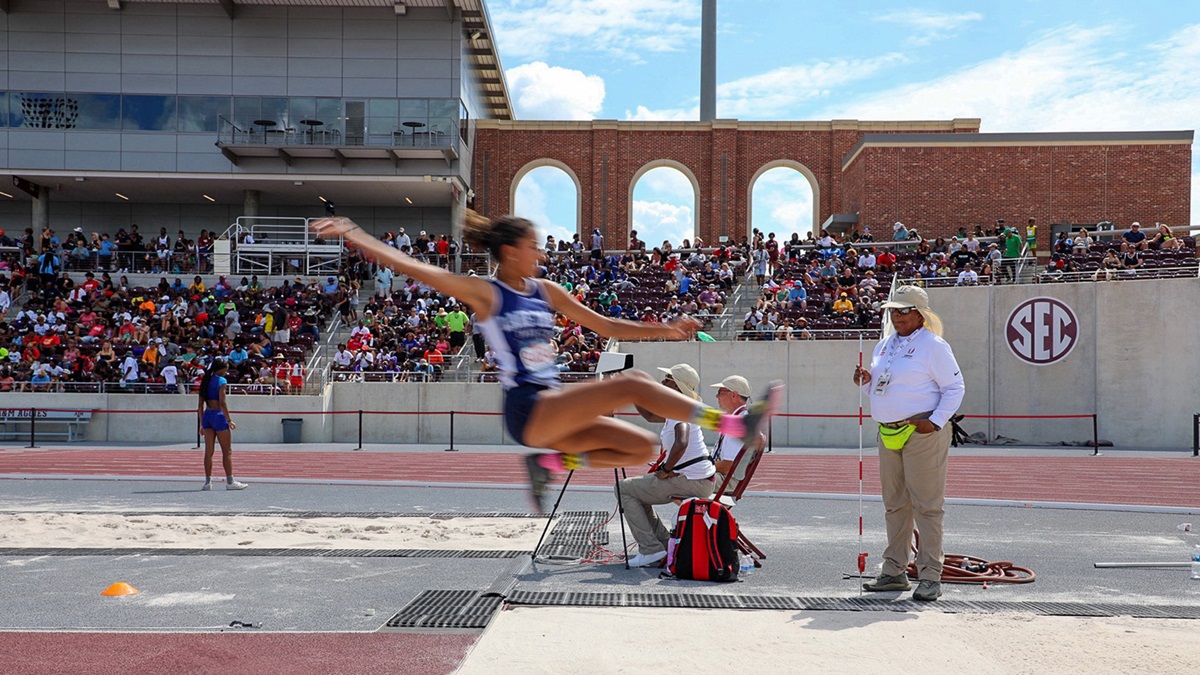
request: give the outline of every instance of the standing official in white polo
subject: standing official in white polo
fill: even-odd
[[[943,521],[948,452],[953,432],[949,422],[962,402],[965,390],[961,371],[949,344],[942,337],[942,320],[930,309],[927,292],[916,286],[902,286],[882,308],[890,316],[890,327],[873,351],[869,371],[856,366],[853,381],[869,395],[871,418],[879,424],[880,473],[888,542],[880,576],[862,587],[869,591],[902,591],[911,588],[906,575],[914,521],[920,535],[916,561],[919,584],[912,599],[930,601],[940,597],[943,562]]]

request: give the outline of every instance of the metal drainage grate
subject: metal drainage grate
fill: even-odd
[[[545,542],[537,552],[537,556],[581,558],[587,556],[595,547],[609,544],[608,530],[603,526],[609,521],[609,513],[601,511],[574,511],[562,513],[557,519]]]
[[[115,548],[0,548],[0,556],[122,556],[133,555],[156,556],[203,556],[258,557],[391,558],[449,558],[472,559],[510,559],[528,555],[528,551],[506,550],[431,550],[409,549],[299,549],[277,548],[215,548],[211,549],[189,548]]]
[[[1132,605],[1053,602],[1012,602],[943,600],[933,603],[920,603],[909,600],[891,600],[872,598],[805,597],[688,593],[550,592],[517,590],[509,594],[507,601],[514,605],[540,606],[643,607],[725,609],[766,609],[800,611],[879,611],[898,612],[937,611],[947,613],[1020,613],[1052,616],[1115,617],[1200,619],[1200,606]]]
[[[493,594],[484,594],[477,591],[428,590],[423,592],[385,623],[388,628],[449,628],[480,629],[485,628],[504,600],[501,596]]]

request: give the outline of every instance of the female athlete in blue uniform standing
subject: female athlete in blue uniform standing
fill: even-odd
[[[213,458],[217,440],[221,445],[227,490],[239,490],[247,488],[247,484],[235,480],[233,476],[231,438],[230,429],[236,429],[236,424],[231,420],[226,402],[226,387],[227,381],[224,375],[228,369],[228,364],[223,358],[214,358],[203,376],[199,389],[199,406],[200,426],[205,442],[205,452],[204,465],[206,477],[202,490],[207,491],[212,489]]]
[[[551,472],[589,467],[608,468],[635,466],[649,462],[658,450],[659,438],[651,432],[608,416],[620,408],[634,405],[664,418],[690,421],[735,438],[755,428],[766,406],[760,405],[744,417],[725,415],[661,384],[642,371],[630,371],[619,377],[561,388],[552,344],[555,311],[607,338],[681,340],[690,338],[701,325],[691,317],[664,324],[628,321],[602,316],[577,301],[562,286],[535,278],[543,256],[531,221],[508,215],[492,221],[469,211],[462,238],[477,250],[487,250],[498,265],[493,279],[460,275],[415,260],[369,234],[344,217],[317,220],[312,226],[325,240],[340,237],[375,262],[468,304],[474,312],[488,344],[495,350],[505,393],[504,414],[508,433],[525,446],[557,450],[525,457],[535,503],[540,512]]]

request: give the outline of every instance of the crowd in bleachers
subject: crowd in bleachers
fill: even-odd
[[[1077,280],[1109,281],[1125,278],[1179,276],[1195,276],[1197,263],[1195,238],[1188,236],[1179,236],[1166,225],[1156,223],[1152,233],[1143,232],[1139,223],[1134,222],[1121,236],[1101,239],[1084,228],[1073,234],[1064,232],[1059,234],[1052,243],[1050,259],[1039,272],[1038,282]]]
[[[326,322],[337,313],[350,334],[330,356],[335,381],[436,381],[467,359],[468,370],[492,379],[497,364],[464,305],[407,279],[397,280],[351,251],[338,275],[322,281],[298,278],[267,289],[254,276],[242,279],[196,275],[186,284],[177,271],[204,265],[213,240],[206,231],[196,240],[168,237],[164,229],[147,244],[134,226],[113,238],[72,232],[61,243],[49,229],[35,242],[31,230],[13,239],[0,230],[0,284],[0,316],[18,301],[15,317],[0,324],[0,391],[98,391],[107,385],[130,391],[182,391],[198,380],[206,364],[216,356],[229,358],[231,391],[297,392],[305,380],[305,361]],[[751,310],[734,318],[741,340],[801,340],[836,337],[879,328],[879,309],[895,276],[932,284],[967,285],[1012,281],[1018,256],[1030,254],[1031,234],[1002,226],[992,230],[960,228],[955,236],[928,239],[898,222],[879,245],[868,227],[842,235],[823,231],[782,240],[756,229],[750,237],[711,249],[700,240],[649,247],[633,232],[625,249],[607,249],[599,232],[563,242],[548,237],[544,274],[599,314],[633,320],[664,321],[688,314],[708,324],[728,310],[733,290],[746,275],[759,295]],[[1113,279],[1148,269],[1195,265],[1195,241],[1158,225],[1148,234],[1135,227],[1118,235],[1084,230],[1055,237],[1047,260],[1037,266],[1036,280]],[[599,336],[561,316],[555,344],[561,372],[591,373],[604,345]],[[381,238],[435,265],[456,266],[467,249],[448,236],[409,238],[402,229]],[[132,286],[117,260],[130,260],[130,271],[161,273],[157,286]],[[377,292],[359,307],[359,284],[373,278]]]
[[[738,340],[807,340],[828,337],[843,337],[846,331],[874,330],[879,328],[879,308],[887,294],[897,259],[889,249],[876,250],[869,228],[844,236],[832,234],[822,229],[818,238],[810,232],[803,240],[796,232],[786,241],[777,240],[774,233],[763,233],[755,229],[750,257],[751,273],[760,294],[754,307],[741,317],[742,324],[737,334]]]
[[[23,255],[9,256],[0,272],[0,310],[7,311],[10,303],[16,302],[11,319],[0,322],[0,391],[145,391],[182,392],[191,389],[214,357],[229,359],[231,391],[266,392],[299,392],[304,382],[305,360],[326,321],[339,306],[348,304],[352,284],[331,277],[324,285],[298,278],[267,289],[254,275],[235,280],[196,275],[186,284],[181,276],[162,276],[155,286],[133,286],[124,274],[115,280],[108,272],[76,274],[52,266],[32,267],[22,264]],[[58,247],[45,237],[40,243],[19,239],[14,242],[23,253],[32,249],[43,262],[52,259]]]
[[[122,227],[114,234],[93,232],[89,235],[79,226],[61,236],[52,228],[45,228],[35,242],[32,228],[26,228],[23,236],[13,237],[0,230],[0,247],[19,247],[24,253],[23,263],[30,266],[46,267],[52,265],[46,258],[51,257],[58,270],[124,273],[173,274],[188,274],[211,272],[213,243],[218,233],[202,229],[196,238],[188,238],[181,229],[174,237],[161,227],[158,233],[146,236],[141,233],[137,224],[131,224],[128,230]]]
[[[550,236],[545,244],[548,254],[543,272],[546,278],[564,287],[592,310],[608,316],[645,321],[661,321],[686,314],[706,319],[723,312],[726,292],[736,284],[737,276],[734,270],[741,255],[735,248],[724,247],[708,252],[699,249],[675,250],[669,244],[647,251],[634,232],[629,248],[621,252],[605,251],[599,238],[595,249],[584,249],[575,236],[575,245],[561,245]],[[484,342],[467,307],[409,279],[394,281],[389,272],[381,270],[375,278],[377,293],[367,305],[349,340],[338,345],[333,364],[334,380],[375,381],[437,381],[443,379],[447,369],[460,366],[459,358],[470,360],[469,372],[476,372],[486,381],[494,379],[497,365],[494,353]],[[604,345],[600,336],[560,315],[554,345],[558,367],[566,380],[592,373]],[[420,241],[407,241],[392,233],[382,236],[383,241],[414,254],[421,250]],[[423,259],[433,264],[448,264],[452,258],[427,248]],[[463,350],[469,339],[472,346]]]
[[[1045,263],[1036,258],[1036,224],[1032,218],[1022,232],[999,221],[994,229],[960,227],[954,236],[928,238],[898,222],[878,244],[868,226],[842,235],[821,230],[818,237],[809,232],[804,239],[794,232],[787,242],[755,230],[749,255],[752,274],[761,294],[755,307],[743,316],[739,340],[797,340],[844,337],[852,330],[880,328],[879,307],[888,294],[893,276],[919,284],[967,286],[1015,281],[1019,262],[1028,263],[1034,281],[1097,280],[1134,277],[1161,270],[1157,275],[1196,275],[1196,243],[1192,237],[1175,235],[1169,227],[1157,223],[1152,233],[1143,233],[1138,223],[1117,234],[1107,222],[1104,239],[1085,229],[1056,236]]]

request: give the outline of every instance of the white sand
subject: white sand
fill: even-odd
[[[1200,622],[1187,620],[1049,617],[1014,614],[981,615],[969,614],[816,611],[811,612],[604,608],[517,607],[499,614],[459,671],[461,675],[605,673],[884,673],[888,675],[950,673],[957,675],[1074,673],[1113,674],[1200,672]]]
[[[477,550],[532,550],[545,524],[545,520],[526,518],[468,518],[436,519],[413,517],[383,518],[306,518],[239,516],[214,516],[210,517],[23,512],[0,515],[0,547],[68,547],[259,548]]]

